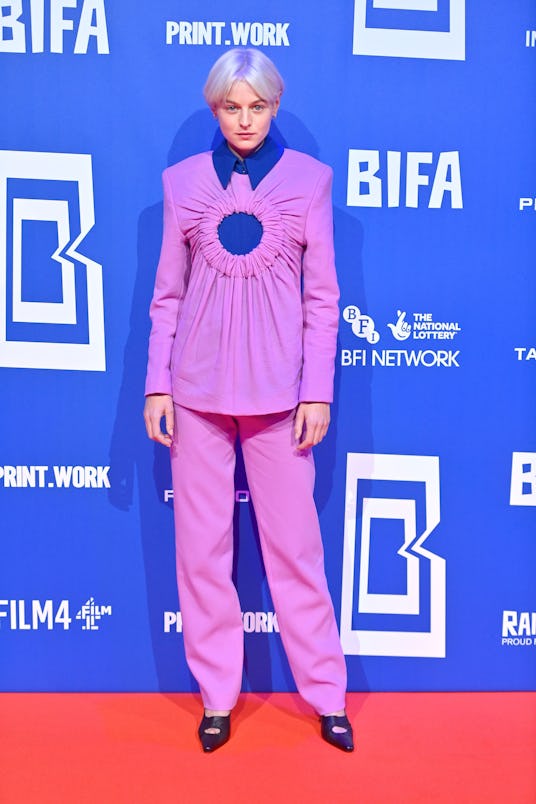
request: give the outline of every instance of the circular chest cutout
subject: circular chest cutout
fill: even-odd
[[[242,212],[235,212],[224,217],[218,227],[218,237],[222,247],[231,254],[236,255],[244,255],[249,253],[255,249],[260,243],[263,235],[263,226],[259,220],[255,215]]]

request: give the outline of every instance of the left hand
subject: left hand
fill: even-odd
[[[330,404],[322,402],[302,402],[297,406],[294,425],[294,433],[296,441],[299,442],[295,447],[299,450],[307,449],[319,443],[325,436],[327,432],[330,420]]]

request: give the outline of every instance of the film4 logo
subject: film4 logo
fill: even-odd
[[[4,599],[0,601],[0,630],[22,631],[51,630],[59,627],[69,631],[72,621],[70,600],[65,599],[55,601],[51,599],[42,600]],[[79,609],[73,619],[81,623],[82,630],[99,630],[99,622],[103,617],[112,615],[112,605],[97,605],[94,598],[90,597]]]

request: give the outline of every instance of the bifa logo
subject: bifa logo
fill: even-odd
[[[79,252],[78,248],[95,223],[91,155],[81,154],[11,151],[0,151],[0,367],[105,371],[105,355],[102,266]]]
[[[63,53],[68,50],[76,54],[86,54],[95,50],[99,54],[109,54],[109,45],[104,0],[31,0],[6,2],[2,0],[0,4],[0,53],[40,53],[44,52]]]
[[[536,453],[526,452],[513,452],[512,459],[510,494],[510,505],[529,506],[536,506]]]
[[[346,501],[342,581],[341,640],[344,652],[349,655],[446,657],[446,563],[444,559],[422,546],[440,522],[439,458],[434,456],[416,456],[349,453],[347,460]]]
[[[353,53],[357,55],[382,56],[431,59],[465,60],[465,0],[354,0],[354,22]]]
[[[379,150],[349,149],[347,185],[347,205],[361,207],[401,207],[415,208],[426,206],[431,209],[439,209],[444,205],[454,209],[463,209],[462,186],[459,151],[440,152],[437,158],[430,152],[407,152],[402,161],[402,151],[387,151],[384,156]]]

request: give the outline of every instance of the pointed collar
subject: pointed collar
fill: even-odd
[[[249,156],[242,160],[233,153],[225,140],[211,153],[214,167],[220,182],[225,189],[229,182],[236,163],[243,163],[249,176],[252,188],[256,189],[258,185],[279,160],[283,154],[284,148],[268,135],[260,148]]]

